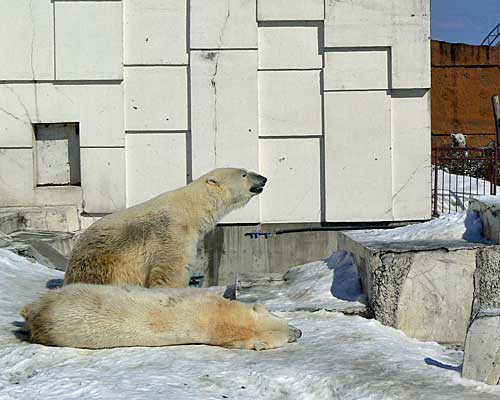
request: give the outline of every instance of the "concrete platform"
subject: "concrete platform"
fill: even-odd
[[[463,345],[470,322],[481,308],[500,307],[500,289],[497,281],[500,271],[500,246],[467,242],[463,240],[439,241],[403,241],[387,242],[367,241],[361,232],[344,232],[338,234],[338,250],[351,252],[357,265],[363,288],[367,295],[376,319],[386,325],[402,330],[409,336],[422,340],[436,341],[444,344]]]

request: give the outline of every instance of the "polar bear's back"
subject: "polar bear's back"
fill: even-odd
[[[43,344],[67,347],[94,348],[105,348],[135,346],[160,346],[183,343],[190,343],[193,339],[188,336],[192,329],[186,329],[186,324],[193,324],[189,319],[189,313],[200,307],[202,303],[217,301],[211,293],[204,294],[198,289],[160,289],[124,288],[100,285],[74,284],[46,293],[37,301],[25,307],[22,313],[27,321],[34,342]]]

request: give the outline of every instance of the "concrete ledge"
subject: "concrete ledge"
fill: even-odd
[[[49,206],[47,207],[10,207],[0,208],[0,231],[7,234],[17,231],[24,230],[57,231],[64,232],[74,232],[80,230],[80,223],[77,206]]]
[[[353,256],[358,268],[363,287],[376,319],[386,325],[402,330],[409,336],[422,340],[429,340],[447,344],[463,345],[471,318],[483,307],[500,307],[500,287],[495,280],[500,269],[500,246],[457,241],[366,242],[357,232],[343,232],[338,234],[338,250],[349,251]]]
[[[500,383],[500,309],[486,310],[479,312],[468,330],[464,355],[464,362],[462,372],[463,377],[483,382],[488,384],[497,385]]]

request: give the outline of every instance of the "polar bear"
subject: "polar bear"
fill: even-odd
[[[463,134],[459,133],[452,133],[451,136],[452,143],[452,147],[460,147],[462,148],[467,146],[467,136]]]
[[[65,284],[80,283],[103,284],[124,286],[129,285],[148,287],[187,287],[189,280],[188,265],[196,253],[197,242],[223,217],[233,210],[243,206],[253,197],[263,191],[267,178],[252,172],[235,168],[220,168],[212,171],[182,188],[162,194],[148,201],[104,217],[90,226],[78,239],[70,257],[65,275]]]
[[[95,349],[136,346],[162,346],[186,344],[205,344],[237,349],[250,349],[261,350],[282,347],[288,342],[296,341],[301,335],[301,330],[288,325],[287,321],[271,314],[261,305],[244,304],[237,301],[230,301],[205,289],[192,289],[123,287],[102,285],[72,284],[46,293],[33,303],[25,306],[21,313],[26,320],[32,341],[40,344],[56,346]]]

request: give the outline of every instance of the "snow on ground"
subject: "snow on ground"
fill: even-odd
[[[0,251],[0,399],[58,399],[190,399],[340,399],[344,400],[409,399],[468,399],[473,400],[500,399],[500,388],[462,379],[459,372],[462,356],[461,352],[451,351],[435,343],[424,343],[407,337],[399,331],[383,326],[376,321],[326,311],[310,312],[300,311],[279,313],[303,331],[303,337],[285,348],[261,352],[233,350],[207,346],[179,346],[159,348],[137,348],[102,350],[82,350],[67,348],[54,348],[20,342],[12,333],[12,323],[21,320],[18,310],[45,288],[47,280],[62,278],[62,274],[26,260],[4,250]],[[318,285],[332,286],[332,273],[323,276],[327,283],[318,281]],[[341,257],[335,261],[337,267],[347,260]]]
[[[467,210],[468,206],[468,201],[472,195],[489,195],[491,188],[490,182],[479,178],[473,178],[469,176],[453,174],[443,169],[438,169],[438,212],[444,213]],[[433,167],[432,180],[432,186],[435,187],[435,182],[434,169]],[[500,193],[500,187],[497,186],[497,193]]]
[[[349,231],[349,236],[363,242],[375,241],[380,242],[385,241],[389,242],[400,241],[441,241],[445,240],[456,241],[465,240],[471,242],[485,243],[485,239],[481,235],[482,229],[481,222],[477,213],[472,211],[462,211],[452,214],[444,214],[437,218],[424,223],[414,224],[392,229],[380,230]]]
[[[367,299],[362,290],[357,269],[349,253],[345,252],[338,252],[328,259],[314,262],[292,268],[284,275],[283,280],[258,287],[253,287],[249,290],[241,290],[237,296],[238,301],[253,302],[257,301],[263,304],[271,311],[316,311],[320,309],[355,312],[366,311],[367,305]],[[333,279],[334,275],[338,279]]]

